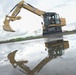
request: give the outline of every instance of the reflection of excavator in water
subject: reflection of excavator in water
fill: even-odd
[[[10,16],[8,15],[6,15],[4,22],[3,29],[7,31],[14,32],[14,30],[10,27],[9,23],[11,22],[9,21],[13,21],[21,19],[21,17],[19,16],[17,16],[19,12],[20,12],[22,8],[26,9],[35,14],[42,17],[44,22],[42,23],[43,27],[42,25],[43,29],[43,34],[47,34],[51,33],[62,32],[61,26],[65,26],[66,24],[65,18],[59,18],[59,15],[57,13],[51,12],[46,12],[38,9],[29,4],[24,2],[24,0],[23,0],[17,4],[10,12],[12,12]]]
[[[48,51],[48,55],[40,62],[39,63],[35,68],[31,70],[26,64],[27,62],[28,64],[28,60],[24,61],[16,61],[15,59],[15,55],[18,50],[15,51],[10,53],[8,56],[8,58],[10,61],[10,62],[13,66],[15,69],[18,65],[21,69],[16,68],[18,69],[18,70],[28,75],[35,75],[39,72],[40,72],[41,69],[49,62],[59,56],[62,56],[65,49],[69,48],[69,42],[67,41],[59,40],[55,40],[57,41],[47,42],[45,43],[45,47],[46,47]]]

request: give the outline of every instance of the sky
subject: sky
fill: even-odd
[[[20,19],[22,20],[15,21],[10,23],[10,25],[16,32],[13,33],[4,31],[3,28],[2,28],[5,15],[7,15],[12,8],[19,2],[22,0],[0,0],[0,11],[1,9],[0,14],[0,35],[1,33],[0,39],[3,40],[11,38],[20,37],[20,36],[23,37],[23,36],[36,35],[34,32],[36,31],[40,34],[42,34],[42,28],[41,23],[43,20],[42,18],[36,15],[31,12],[27,11],[29,10],[22,9],[20,13],[19,12],[19,16],[23,17]],[[61,17],[66,18],[66,26],[62,27],[63,30],[71,30],[76,28],[76,15],[75,17],[76,13],[76,7],[75,9],[76,5],[76,0],[25,0],[26,2],[39,9],[47,12],[49,11],[50,12],[55,12],[59,14],[60,16]]]

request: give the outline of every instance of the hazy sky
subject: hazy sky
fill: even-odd
[[[0,11],[1,9],[0,14],[0,32],[1,36],[0,38],[4,39],[7,38],[19,36],[26,34],[27,31],[29,34],[32,34],[34,31],[42,28],[41,23],[43,21],[42,18],[24,9],[23,8],[19,14],[22,18],[21,20],[17,21],[11,22],[11,27],[16,31],[15,33],[5,32],[2,28],[4,18],[6,14],[8,14],[11,9],[20,1],[22,0],[0,0],[0,4],[1,2],[0,7]],[[35,7],[45,11],[56,12],[61,16],[59,17],[63,17],[67,19],[66,20],[67,26],[65,27],[62,28],[64,29],[68,29],[66,28],[70,29],[73,28],[74,30],[75,26],[76,25],[70,26],[72,25],[68,26],[68,24],[73,23],[75,23],[76,21],[76,15],[75,17],[76,13],[76,0],[25,0],[26,2],[34,6]]]

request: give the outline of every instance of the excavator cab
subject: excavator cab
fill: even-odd
[[[50,13],[45,13],[44,16],[44,24],[47,28],[49,25],[55,24],[56,26],[56,24],[60,24],[60,19],[59,15],[60,14],[52,13],[48,12]]]
[[[44,14],[43,17],[44,22],[43,27],[43,35],[46,35],[56,33],[62,33],[62,29],[61,26],[65,26],[66,25],[66,21],[65,18],[61,18],[60,19],[59,14],[52,12],[48,12]]]
[[[59,14],[51,12],[48,12],[43,15],[44,19],[43,17],[44,21],[44,26],[47,27],[60,26],[65,26],[66,25],[66,21],[65,18],[60,18]]]

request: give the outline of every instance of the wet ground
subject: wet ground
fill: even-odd
[[[47,37],[39,39],[25,41],[19,42],[10,43],[4,44],[0,44],[0,75],[76,75],[76,34],[71,34],[73,35],[66,35],[62,37],[57,37],[53,38],[55,37],[50,38],[52,37]]]

